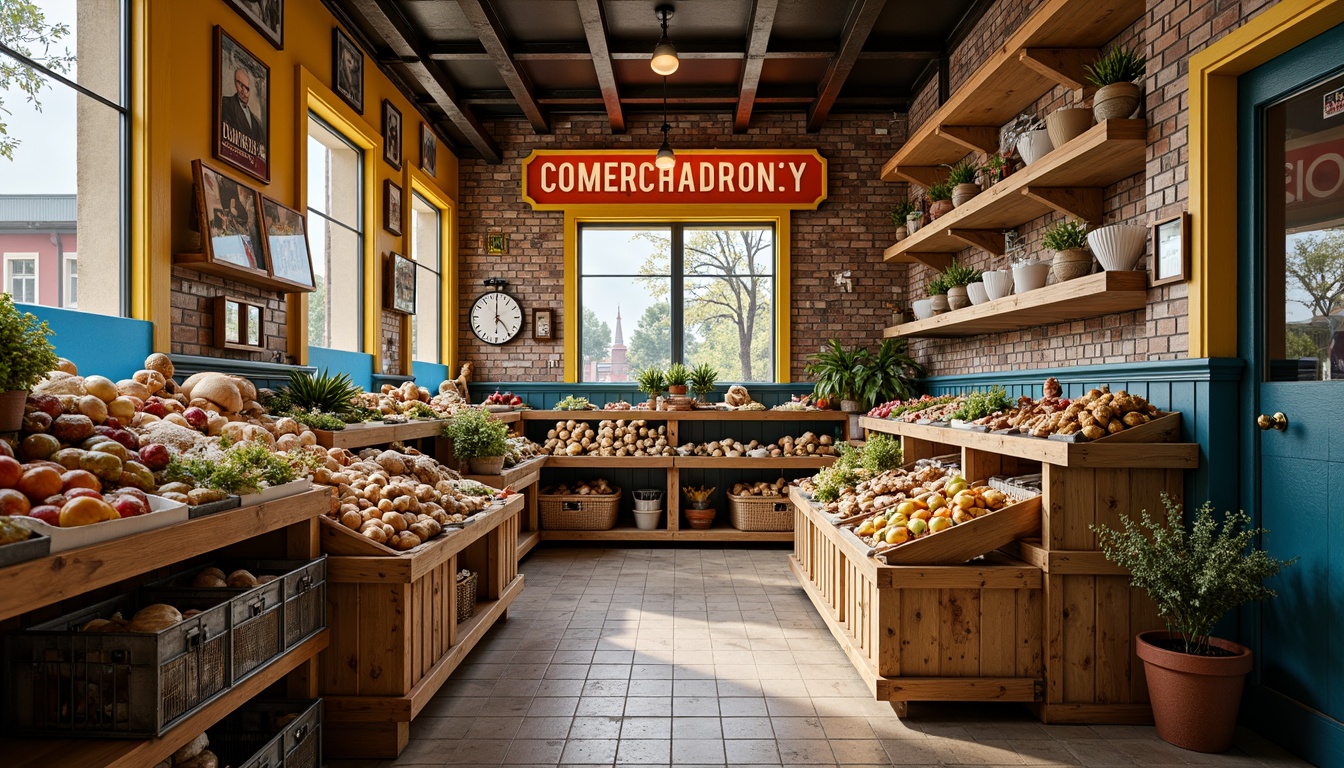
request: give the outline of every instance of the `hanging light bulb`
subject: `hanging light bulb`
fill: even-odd
[[[675,166],[675,155],[670,144],[668,137],[670,126],[667,120],[667,105],[666,76],[663,76],[663,94],[664,122],[661,127],[663,141],[655,156],[655,166],[660,169],[669,169]]]
[[[654,49],[650,63],[653,71],[658,74],[664,76],[670,75],[676,72],[679,66],[679,60],[675,46],[671,42],[667,33],[668,20],[674,11],[671,6],[663,5],[656,8],[656,13],[661,23],[662,33]]]

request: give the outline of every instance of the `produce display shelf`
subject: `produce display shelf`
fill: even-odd
[[[326,516],[320,517],[322,551],[329,555],[345,555],[350,557],[328,560],[328,577],[335,580],[358,581],[366,569],[375,569],[381,578],[402,578],[413,581],[449,559],[489,533],[524,508],[523,496],[516,495],[472,517],[471,522],[459,529],[451,529],[408,551],[398,551],[376,542]]]
[[[960,337],[1003,332],[1029,327],[1049,325],[1126,311],[1144,309],[1147,301],[1147,272],[1103,272],[1047,286],[1021,294],[1011,294],[1002,298],[884,329],[884,337]]]
[[[341,431],[314,430],[319,445],[325,448],[340,448],[353,449],[387,444],[392,442],[437,437],[442,433],[446,420],[436,419],[423,419],[394,424],[372,423],[351,424]]]
[[[829,466],[835,462],[835,456],[777,457],[721,457],[687,456],[676,458],[674,464],[678,468],[693,469],[817,469]]]
[[[648,456],[617,457],[577,456],[550,456],[547,461],[546,468],[591,468],[595,469],[610,468],[670,468],[674,466],[675,457],[663,456],[652,457]]]
[[[1021,435],[984,433],[938,426],[917,424],[865,416],[860,419],[860,427],[872,431],[903,436],[933,444],[955,446],[1065,467],[1174,469],[1192,469],[1198,466],[1199,444],[1173,442],[1180,434],[1181,417],[1179,413],[1171,413],[1140,426],[1093,441],[1073,443]]]
[[[536,482],[540,471],[547,463],[550,457],[544,456],[536,456],[504,470],[500,475],[493,475],[463,474],[464,478],[476,481],[489,486],[497,488],[511,487],[515,490],[519,490]]]
[[[537,410],[522,412],[522,420],[527,421],[542,421],[573,420],[577,421],[642,419],[646,421],[775,421],[787,422],[822,421],[843,422],[848,415],[839,411],[823,410],[799,411],[776,411],[772,410],[752,411],[701,410],[691,411],[656,411],[650,410],[616,411],[594,410],[586,411]]]
[[[541,532],[538,530],[523,531],[519,535],[518,542],[516,548],[516,557],[520,560],[532,550],[541,540]]]
[[[685,528],[677,530],[658,529],[652,530],[642,530],[632,526],[625,525],[603,531],[543,530],[541,534],[543,540],[550,541],[695,541],[718,542],[792,542],[794,535],[792,531],[768,532],[741,531],[726,525],[717,525],[713,528],[700,530]]]
[[[11,618],[86,592],[113,584],[262,534],[316,518],[329,509],[329,488],[319,488],[304,493],[249,507],[241,507],[150,531],[0,568],[0,620]]]
[[[886,181],[908,180],[923,185],[946,176],[942,164],[956,162],[971,151],[998,151],[999,127],[1009,122],[1058,85],[1080,90],[1085,83],[1082,65],[1093,61],[1099,49],[1134,23],[1147,10],[1143,0],[1048,0],[1019,26],[1012,36],[981,65],[884,165],[880,177]]]
[[[147,768],[170,757],[177,750],[239,707],[314,658],[328,646],[330,630],[323,630],[223,694],[159,738],[143,740],[75,739],[0,739],[0,754],[4,755],[3,764],[8,768]]]
[[[956,253],[969,246],[989,247],[1002,256],[1002,230],[1014,228],[1055,210],[1090,222],[1099,222],[1102,213],[1100,188],[1144,171],[1148,129],[1144,119],[1112,119],[1099,123],[1071,141],[982,192],[885,250],[884,260],[899,263],[922,263],[944,269]]]

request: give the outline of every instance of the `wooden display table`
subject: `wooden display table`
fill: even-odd
[[[508,607],[523,589],[523,578],[517,571],[518,515],[524,507],[523,496],[516,496],[475,517],[464,528],[441,535],[410,551],[397,554],[328,518],[322,518],[322,546],[328,556],[328,596],[333,619],[330,646],[321,658],[320,685],[325,704],[324,743],[328,754],[349,758],[396,758],[409,742],[409,725],[494,623],[506,615]],[[476,615],[462,623],[457,620],[456,572],[464,568],[478,573]]]
[[[549,457],[539,456],[527,460],[505,470],[499,475],[486,475],[466,474],[462,476],[489,486],[502,489],[507,487],[521,494],[524,499],[524,510],[520,516],[519,536],[517,547],[517,557],[519,561],[538,544],[541,538],[539,526],[537,499],[541,469],[547,464]]]

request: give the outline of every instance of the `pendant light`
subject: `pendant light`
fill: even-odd
[[[660,75],[665,76],[675,73],[680,65],[676,49],[669,39],[667,32],[668,20],[673,13],[673,8],[669,5],[661,5],[656,8],[655,12],[661,23],[662,33],[654,49],[650,63],[654,72]]]
[[[669,169],[675,166],[675,155],[670,145],[668,137],[670,126],[667,120],[667,109],[666,76],[663,80],[663,95],[664,121],[661,127],[663,138],[662,144],[657,152],[655,160],[655,166],[660,169]]]

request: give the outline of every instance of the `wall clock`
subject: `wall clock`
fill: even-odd
[[[522,329],[523,319],[523,312],[518,300],[503,291],[506,281],[498,278],[492,278],[484,281],[495,289],[482,294],[472,303],[469,318],[473,332],[480,340],[493,345],[502,345],[514,339]]]

